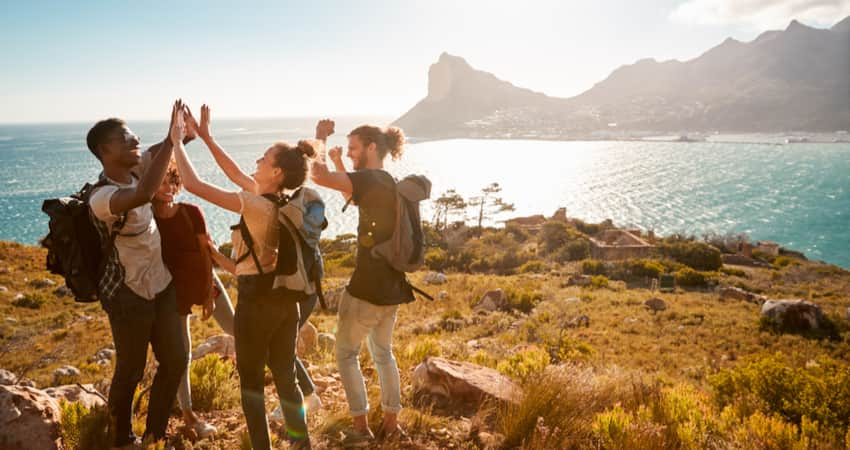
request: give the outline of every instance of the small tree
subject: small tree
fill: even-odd
[[[450,217],[454,214],[465,211],[467,204],[461,195],[457,193],[454,189],[450,189],[442,194],[440,197],[434,200],[435,208],[434,218],[433,222],[437,230],[444,228],[448,225]]]
[[[498,183],[494,182],[482,189],[482,195],[474,197],[469,200],[468,205],[477,209],[478,215],[477,226],[478,234],[480,237],[482,230],[482,225],[485,218],[489,219],[501,213],[515,210],[514,205],[506,202],[498,195],[502,190]]]

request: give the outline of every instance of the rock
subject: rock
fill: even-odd
[[[652,298],[644,302],[645,307],[652,311],[653,314],[667,309],[666,303],[662,299],[655,297],[657,298]]]
[[[824,320],[824,316],[820,306],[810,302],[799,299],[793,300],[782,299],[778,300],[768,300],[763,303],[760,314],[773,320],[779,330],[790,332],[817,330],[822,327]]]
[[[9,289],[5,286],[0,286],[0,292],[7,292],[8,290]]]
[[[65,285],[59,287],[53,291],[54,295],[60,298],[61,298],[72,295],[72,291]]]
[[[5,320],[6,323],[13,324],[15,324],[19,321],[13,317],[6,317]]]
[[[36,450],[56,450],[64,448],[62,443],[60,429],[60,409],[57,401],[44,392],[34,388],[22,386],[0,386],[0,443],[1,448]]]
[[[448,279],[446,275],[442,273],[438,272],[430,272],[425,276],[424,281],[426,284],[437,285],[441,285],[447,283]]]
[[[502,289],[496,289],[487,292],[477,304],[473,308],[474,311],[479,312],[490,312],[506,308],[507,304],[507,299]]]
[[[586,327],[590,327],[590,318],[586,315],[580,315],[571,319],[566,325],[570,328],[575,328],[579,327],[583,325]]]
[[[55,284],[57,283],[50,279],[44,278],[45,279],[40,279],[31,281],[29,284],[33,287],[39,289],[53,286],[57,285]]]
[[[0,267],[0,275],[3,275],[11,273],[11,269],[8,267]]]
[[[474,414],[485,400],[503,404],[508,403],[518,404],[522,394],[520,388],[496,370],[466,362],[458,362],[436,357],[429,357],[414,370],[412,382],[414,393],[414,401],[424,404],[433,404],[437,409],[450,414],[457,412],[464,414]]]
[[[90,358],[89,357],[89,362],[97,362],[105,360],[110,361],[112,360],[115,354],[115,350],[108,348],[103,348]]]
[[[106,401],[103,395],[98,392],[93,384],[85,384],[81,385],[73,384],[52,387],[45,389],[44,392],[58,401],[63,399],[69,402],[80,402],[87,408],[91,408],[97,406],[106,406]]]
[[[458,331],[464,327],[465,327],[466,323],[464,320],[455,318],[447,318],[440,321],[440,328],[448,332],[453,332]]]
[[[87,322],[93,320],[93,317],[88,315],[82,314],[82,313],[78,315],[78,319],[84,322]]]
[[[731,286],[724,286],[719,289],[720,300],[737,300],[744,301],[760,305],[766,301],[766,297]]]
[[[318,329],[308,321],[300,328],[298,335],[296,346],[296,352],[299,357],[302,357],[308,354],[316,351],[318,344]]]
[[[448,292],[444,290],[443,290],[439,292],[437,297],[439,301],[440,300],[443,300],[447,298],[448,298]]]
[[[233,336],[224,334],[208,337],[207,340],[200,344],[192,353],[192,359],[195,360],[203,357],[209,354],[217,354],[224,358],[235,359],[235,344]]]
[[[34,380],[30,379],[26,379],[18,383],[18,385],[23,386],[34,388],[38,388]]]
[[[624,319],[624,323],[636,323],[640,321],[636,318],[632,318],[628,317]]]
[[[70,384],[78,382],[81,375],[80,370],[73,366],[67,365],[56,369],[53,373],[53,385],[57,385]]]
[[[18,301],[24,299],[25,295],[23,293],[19,293],[15,295],[12,300],[14,301]]]
[[[16,383],[17,379],[15,374],[9,371],[4,369],[0,369],[0,385],[11,385]]]
[[[485,431],[479,431],[476,437],[480,448],[487,449],[497,449],[502,448],[505,440],[505,436],[499,433],[493,433]]]
[[[576,274],[571,276],[566,280],[565,286],[590,286],[592,277],[588,275]]]
[[[334,335],[330,333],[318,333],[318,347],[321,351],[326,352],[333,352],[335,348],[336,343],[336,339]]]

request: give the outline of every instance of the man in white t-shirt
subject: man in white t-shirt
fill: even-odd
[[[165,175],[173,152],[169,138],[151,148],[153,157],[140,179],[130,172],[141,160],[139,139],[121,119],[110,118],[99,122],[92,127],[87,136],[87,146],[104,167],[99,179],[103,185],[97,188],[89,199],[94,223],[104,241],[114,238],[114,245],[107,251],[105,268],[98,286],[101,303],[108,316],[116,349],[116,366],[109,394],[109,409],[115,424],[115,441],[112,448],[133,448],[139,444],[132,430],[132,401],[137,386],[143,377],[149,343],[159,364],[151,389],[145,436],[157,440],[164,439],[171,408],[174,402],[179,382],[187,365],[188,355],[181,342],[181,326],[172,279],[162,260],[160,238],[150,203]],[[172,112],[172,121],[182,106],[178,100]]]

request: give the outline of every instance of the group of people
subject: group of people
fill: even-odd
[[[211,130],[210,108],[203,105],[198,121],[179,99],[173,106],[167,137],[142,153],[139,139],[122,119],[110,118],[96,123],[87,134],[87,146],[102,165],[100,180],[89,200],[91,218],[103,242],[109,242],[98,287],[99,298],[109,320],[116,351],[116,364],[107,402],[114,430],[114,448],[135,448],[145,441],[164,440],[172,407],[176,396],[186,425],[204,438],[217,430],[192,411],[189,365],[191,348],[189,317],[193,305],[201,306],[204,320],[213,317],[225,332],[234,336],[242,405],[253,449],[271,449],[264,394],[264,368],[269,366],[281,404],[275,414],[285,419],[286,437],[295,448],[311,448],[305,413],[322,405],[305,366],[295,354],[297,333],[317,304],[316,290],[303,286],[303,277],[280,275],[282,266],[294,264],[290,273],[303,272],[301,244],[317,246],[320,232],[327,224],[324,203],[317,192],[303,185],[309,177],[317,184],[337,191],[359,209],[356,267],[339,303],[336,351],[337,365],[354,424],[341,443],[348,448],[368,445],[375,437],[367,421],[369,403],[358,357],[364,337],[379,375],[383,420],[378,430],[379,437],[396,438],[405,435],[396,420],[401,409],[399,372],[392,350],[392,333],[399,305],[413,300],[413,291],[404,274],[370,253],[370,248],[391,238],[396,218],[395,179],[382,168],[387,155],[398,160],[404,150],[403,130],[364,125],[349,132],[347,154],[353,169],[346,170],[340,146],[325,151],[325,141],[334,131],[334,121],[324,119],[317,124],[315,139],[272,143],[256,161],[255,172],[247,174],[216,141]],[[233,254],[222,255],[210,239],[201,209],[191,203],[175,202],[175,195],[184,188],[202,199],[241,216],[239,225],[232,227]],[[240,189],[228,190],[200,178],[183,146],[197,137],[202,140],[223,172]],[[151,387],[145,433],[140,439],[132,431],[132,401],[145,369],[149,344],[158,363]],[[215,271],[215,266],[236,274],[238,299],[235,311],[225,288]],[[282,220],[282,204],[299,212],[298,221]],[[292,241],[283,239],[282,227],[295,228]],[[329,170],[326,157],[334,164]]]

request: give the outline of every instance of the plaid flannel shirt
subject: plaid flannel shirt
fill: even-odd
[[[111,241],[110,248],[104,248],[103,253],[106,260],[98,285],[98,292],[102,300],[111,300],[120,288],[123,283],[125,276],[125,270],[119,259],[118,251],[114,243],[114,237],[127,220],[127,213],[123,214],[120,219],[113,223],[113,229],[111,233],[107,224],[95,216],[93,212],[89,209],[90,218],[98,232],[102,245],[105,246]],[[101,174],[100,182],[106,180],[105,176]]]

